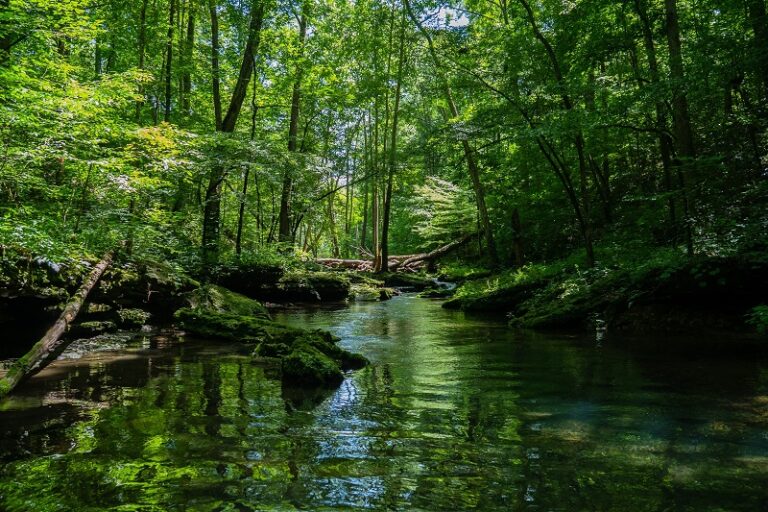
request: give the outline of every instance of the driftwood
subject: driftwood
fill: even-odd
[[[91,290],[97,283],[105,270],[111,265],[114,255],[114,251],[109,251],[93,269],[86,280],[66,305],[58,319],[42,338],[22,357],[11,366],[6,374],[0,381],[0,399],[11,392],[19,383],[43,369],[59,355],[68,346],[71,341],[61,340],[61,336],[65,333],[76,317]]]
[[[436,249],[430,252],[414,255],[393,264],[390,262],[390,270],[394,271],[401,267],[411,267],[415,264],[432,261],[441,257],[455,250],[464,245],[480,234],[478,233],[472,233],[450,243]]]
[[[389,271],[402,270],[415,272],[426,263],[437,259],[464,245],[479,235],[481,233],[472,233],[438,248],[430,252],[417,254],[405,255],[393,255],[388,258],[389,266]],[[322,258],[315,260],[317,263],[333,269],[343,269],[363,271],[369,271],[373,269],[373,261],[360,259]]]

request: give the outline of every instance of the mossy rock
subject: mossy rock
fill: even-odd
[[[216,285],[209,284],[196,289],[187,295],[187,299],[191,308],[197,310],[202,310],[217,313],[221,313],[259,318],[269,320],[270,318],[269,314],[265,307],[259,302],[246,296]]]
[[[226,264],[221,264],[214,269],[212,277],[216,283],[238,293],[261,300],[276,300],[269,295],[269,291],[275,289],[278,283],[285,273],[284,269],[279,265],[251,262],[231,262]]]
[[[151,317],[150,313],[140,309],[134,308],[126,308],[118,311],[117,315],[119,319],[120,326],[127,329],[134,328],[139,328],[147,324]]]
[[[367,284],[356,284],[352,286],[350,297],[354,300],[362,302],[375,302],[381,300],[381,289]]]
[[[368,272],[363,272],[351,271],[342,273],[342,275],[346,276],[352,284],[361,284],[368,285],[372,287],[381,287],[385,286],[384,280],[375,278],[374,275]]]
[[[117,323],[110,321],[87,321],[84,322],[73,324],[67,332],[67,337],[72,338],[88,338],[107,333],[115,332],[117,329]]]
[[[188,332],[201,337],[249,343],[254,343],[266,341],[275,342],[286,340],[288,344],[302,331],[278,324],[269,320],[262,318],[224,313],[211,312],[201,309],[181,308],[174,315],[181,328]]]
[[[395,296],[399,295],[401,293],[397,289],[389,287],[383,287],[379,289],[379,300],[384,301],[392,299]]]
[[[421,298],[447,298],[452,297],[455,293],[455,289],[439,288],[434,289],[429,289],[422,292],[418,295]]]
[[[446,309],[453,309],[474,312],[505,313],[515,313],[524,302],[533,297],[536,293],[547,285],[547,281],[534,281],[536,282],[525,283],[505,288],[497,289],[481,295],[469,296],[457,296],[443,303],[442,307]]]
[[[313,302],[318,301],[343,301],[349,296],[351,284],[349,279],[342,273],[332,272],[321,272],[293,271],[284,275],[278,283],[278,289],[285,300]]]
[[[344,377],[339,363],[321,351],[310,343],[302,342],[297,342],[291,351],[281,359],[281,368],[284,381],[290,385],[317,386],[325,387],[338,385],[342,382]]]
[[[393,272],[391,273],[381,274],[376,276],[383,279],[386,286],[400,288],[408,288],[417,291],[421,291],[438,287],[433,278],[420,274],[413,274]]]
[[[182,308],[176,312],[176,318],[182,328],[191,333],[202,337],[257,344],[253,354],[255,358],[275,358],[280,360],[283,380],[295,386],[334,386],[339,384],[343,378],[343,371],[361,368],[369,363],[364,357],[345,350],[337,345],[338,338],[326,331],[298,329],[276,323],[266,319],[229,313],[220,313],[204,309]]]
[[[92,293],[90,298],[94,302],[112,304],[124,309],[138,308],[149,312],[159,319],[170,319],[176,310],[185,305],[184,294],[200,286],[198,282],[191,278],[180,269],[166,262],[146,261],[116,264],[107,269]]]

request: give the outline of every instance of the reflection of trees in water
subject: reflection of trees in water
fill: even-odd
[[[73,367],[25,387],[30,397],[44,397],[48,404],[0,414],[2,456],[20,458],[0,471],[0,507],[31,498],[39,511],[62,505],[77,510],[90,503],[105,507],[130,504],[168,508],[182,504],[214,509],[221,504],[262,509],[289,503],[298,508],[369,506],[373,509],[484,510],[665,510],[689,504],[700,510],[715,504],[729,510],[759,510],[767,491],[762,486],[768,464],[764,394],[767,380],[759,378],[763,363],[741,361],[742,368],[726,362],[673,360],[667,365],[661,356],[545,336],[518,336],[502,325],[463,319],[459,314],[442,312],[429,302],[411,300],[371,306],[376,315],[361,316],[368,306],[329,314],[346,329],[345,343],[363,343],[382,362],[357,373],[336,391],[312,395],[283,387],[247,358],[213,352],[200,355],[188,349],[145,357],[109,360],[100,365]],[[721,399],[706,380],[732,380]]]

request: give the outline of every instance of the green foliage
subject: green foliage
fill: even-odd
[[[763,304],[754,307],[748,314],[747,323],[753,327],[754,327],[757,332],[764,335],[768,333],[768,306]]]

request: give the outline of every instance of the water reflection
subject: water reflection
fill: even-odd
[[[617,511],[702,510],[764,510],[768,505],[768,364],[756,358],[681,358],[655,352],[627,351],[618,340],[604,339],[600,348],[593,341],[513,334],[500,324],[464,318],[460,313],[442,311],[437,303],[405,296],[386,303],[352,305],[347,309],[284,312],[281,320],[300,326],[335,330],[346,348],[363,352],[376,364],[347,378],[337,391],[322,393],[283,388],[239,346],[161,339],[159,343],[139,339],[113,351],[59,363],[28,385],[0,411],[0,510],[350,510],[613,510]]]

